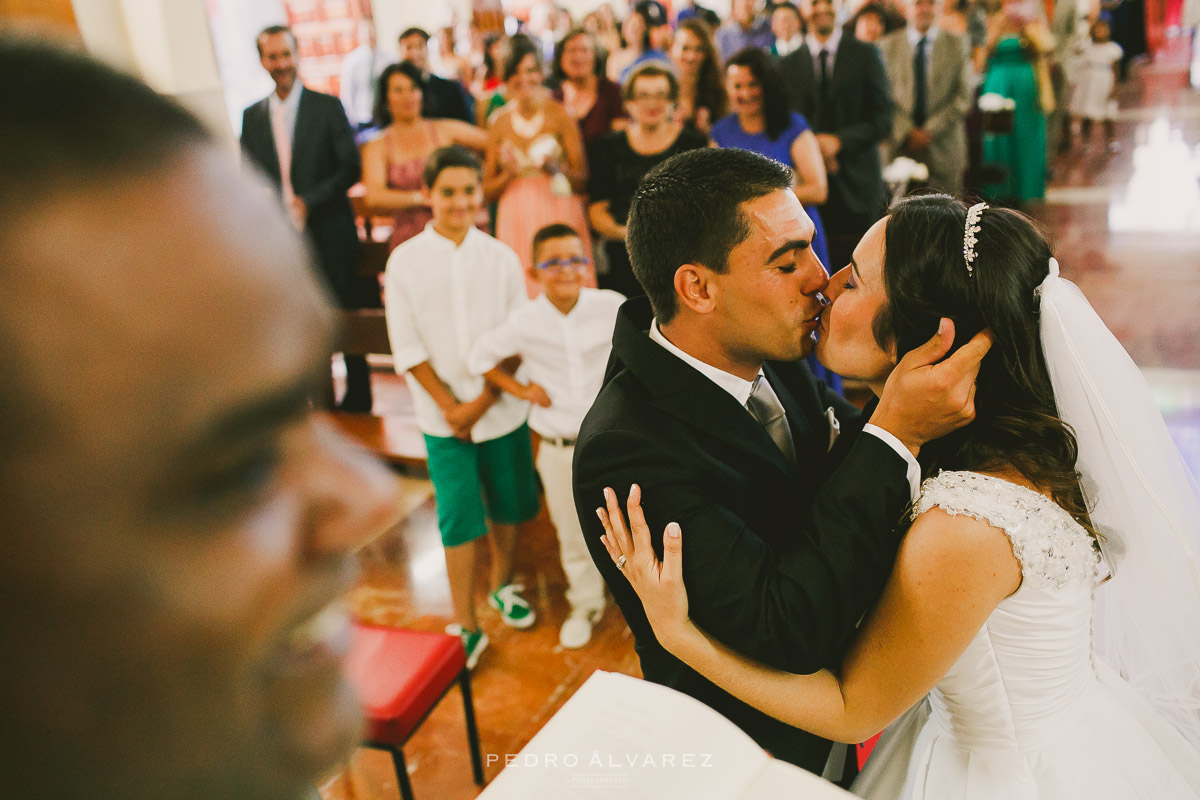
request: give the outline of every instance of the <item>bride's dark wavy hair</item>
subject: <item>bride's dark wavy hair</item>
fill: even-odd
[[[995,342],[981,365],[976,385],[974,422],[922,448],[920,461],[927,475],[939,470],[988,470],[1011,466],[1070,513],[1094,536],[1076,467],[1077,443],[1072,429],[1060,419],[1042,349],[1035,290],[1047,276],[1052,249],[1044,233],[1032,219],[1014,210],[990,207],[981,214],[971,275],[966,268],[963,243],[968,205],[948,195],[927,194],[906,198],[893,205],[886,228],[883,280],[888,302],[874,319],[873,336],[884,349],[893,344],[900,356],[932,338],[943,316],[954,320],[956,349],[984,328],[991,330]]]

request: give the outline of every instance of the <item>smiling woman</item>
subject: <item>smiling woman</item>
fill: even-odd
[[[427,119],[421,114],[426,81],[419,69],[411,63],[403,62],[387,66],[381,73],[375,107],[375,123],[383,128],[379,136],[366,143],[362,149],[364,183],[366,187],[365,200],[374,212],[392,214],[395,219],[388,247],[393,248],[421,232],[432,217],[423,188],[422,173],[431,154],[441,146],[459,144],[479,152],[485,148],[487,137],[481,129],[457,119]],[[477,221],[486,225],[486,213]]]
[[[514,37],[504,71],[509,101],[490,121],[483,177],[484,194],[490,200],[496,200],[496,238],[513,248],[521,259],[526,272],[532,267],[532,240],[537,229],[553,223],[567,223],[582,233],[587,251],[591,246],[581,197],[588,175],[584,145],[579,126],[560,103],[551,98],[542,84],[544,78],[541,60],[536,45],[526,37]],[[589,274],[587,284],[595,286],[595,278]],[[534,293],[534,285],[529,283],[530,294]]]

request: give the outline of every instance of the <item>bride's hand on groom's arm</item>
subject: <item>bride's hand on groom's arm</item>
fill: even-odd
[[[992,337],[989,331],[980,332],[953,354],[942,360],[954,342],[954,326],[951,320],[943,318],[937,334],[925,344],[905,354],[888,378],[870,423],[891,433],[916,455],[922,445],[947,434],[972,421],[975,415],[975,381],[982,359],[991,347]]]
[[[627,501],[628,525],[615,492],[610,487],[603,490],[607,508],[596,508],[605,532],[602,541],[610,556],[639,596],[648,619],[660,644],[671,652],[691,632],[696,631],[689,621],[687,592],[683,582],[681,533],[679,525],[673,522],[667,525],[663,537],[664,559],[659,561],[651,543],[651,533],[640,504],[640,486],[633,484]]]

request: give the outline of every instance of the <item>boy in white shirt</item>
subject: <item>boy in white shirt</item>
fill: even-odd
[[[539,505],[525,401],[502,393],[467,369],[468,354],[479,335],[499,325],[528,300],[519,259],[509,247],[473,226],[482,203],[481,167],[473,153],[458,145],[440,148],[431,155],[424,170],[425,193],[433,218],[424,231],[398,246],[389,257],[385,281],[387,323],[397,372],[404,375],[413,397],[418,425],[424,434],[456,620],[446,631],[461,634],[471,668],[488,644],[474,613],[477,540],[488,533],[488,519],[492,521],[492,590],[488,601],[511,627],[523,629],[532,625],[536,615],[520,594],[524,586],[510,583],[515,526],[536,516]]]
[[[533,241],[533,276],[544,290],[534,301],[513,311],[505,323],[476,340],[469,361],[469,369],[514,398],[533,403],[529,423],[541,439],[536,465],[545,491],[547,508],[558,535],[562,565],[568,581],[567,598],[572,610],[560,631],[560,643],[567,648],[581,648],[590,641],[593,625],[601,618],[605,604],[604,584],[591,559],[576,515],[572,486],[572,458],[580,424],[599,391],[610,352],[617,311],[626,298],[612,291],[582,287],[589,263],[580,234],[567,224],[557,223],[538,230]],[[497,366],[509,356],[520,356],[529,382],[524,384]]]

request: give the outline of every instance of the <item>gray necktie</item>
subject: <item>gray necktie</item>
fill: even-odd
[[[746,406],[750,413],[764,428],[772,440],[791,464],[796,464],[796,456],[784,409],[774,395],[769,391],[764,377],[760,374],[756,379]]]

